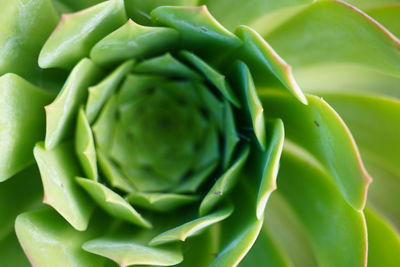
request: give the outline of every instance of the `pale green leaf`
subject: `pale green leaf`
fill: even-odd
[[[45,140],[46,148],[53,148],[69,135],[71,135],[71,131],[74,124],[74,120],[78,113],[79,106],[83,103],[87,95],[87,88],[98,80],[101,73],[100,69],[90,60],[84,57],[71,72],[63,88],[55,100],[50,105],[46,106],[46,138]]]
[[[88,56],[91,48],[101,39],[106,35],[110,33],[125,23],[126,17],[123,0],[111,0],[88,8],[79,12],[63,15],[57,27],[45,44],[42,49],[39,56],[39,65],[43,68],[58,67],[70,69],[83,58]]]
[[[198,200],[198,196],[180,194],[170,193],[134,192],[132,192],[125,197],[131,204],[151,210],[162,212],[168,212],[175,209],[192,203],[197,200]]]
[[[9,73],[0,77],[0,152],[0,182],[9,178],[29,165],[33,163],[33,159],[32,150],[36,142],[44,138],[44,133],[45,121],[44,106],[53,99],[53,95],[32,85],[17,75]]]
[[[147,228],[151,228],[151,224],[138,213],[129,203],[116,193],[107,187],[100,183],[95,181],[84,178],[79,178],[79,176],[76,180],[91,196],[103,209],[111,215],[121,219],[135,224]]]
[[[34,150],[34,155],[39,168],[44,189],[44,198],[43,202],[51,206],[56,210],[76,229],[83,232],[87,227],[93,208],[93,204],[82,189],[76,184],[74,178],[80,174],[79,165],[76,161],[73,146],[69,143],[63,143],[50,150],[44,148],[43,142],[37,144]]]

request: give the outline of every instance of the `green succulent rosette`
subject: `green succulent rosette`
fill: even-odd
[[[18,242],[32,266],[128,266],[132,265],[181,266],[367,266],[396,266],[400,264],[399,212],[400,194],[399,119],[400,41],[396,38],[399,12],[397,1],[313,1],[309,0],[283,1],[160,1],[110,0],[106,1],[4,0],[0,3],[0,160],[0,214],[0,266],[29,266]]]

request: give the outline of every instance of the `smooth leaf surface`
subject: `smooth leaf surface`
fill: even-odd
[[[88,253],[81,249],[81,245],[87,240],[97,233],[90,230],[89,231],[79,232],[73,228],[62,218],[54,211],[49,209],[39,211],[27,212],[19,215],[16,221],[15,226],[18,238],[30,262],[33,266],[52,267],[57,262],[57,266],[64,267],[76,266],[77,267],[94,267],[102,266],[104,259],[95,255]]]
[[[367,94],[362,95],[358,94],[332,93],[323,95],[341,116],[349,127],[357,143],[364,161],[368,170],[371,174],[374,180],[370,187],[368,198],[369,204],[387,217],[396,225],[400,225],[400,211],[399,206],[393,203],[400,203],[400,168],[399,164],[400,160],[400,101],[396,99]]]
[[[360,210],[364,207],[366,199],[366,191],[371,179],[366,171],[357,148],[354,140],[347,127],[338,115],[325,101],[318,97],[314,96],[308,96],[309,105],[305,106],[289,97],[289,96],[277,91],[260,91],[260,97],[263,104],[269,108],[269,112],[272,117],[281,118],[285,123],[285,131],[288,138],[308,150],[323,163],[325,167],[336,181],[337,185],[348,203],[356,209]]]
[[[44,113],[44,106],[50,102],[53,98],[52,94],[34,86],[17,75],[9,73],[0,77],[0,150],[0,182],[9,178],[26,167],[33,163],[33,159],[32,150],[35,143],[44,137],[45,118]]]
[[[126,198],[129,202],[140,207],[143,207],[147,209],[165,213],[188,204],[192,203],[198,199],[198,196],[179,194],[168,193],[136,192],[131,192]]]
[[[64,14],[61,19],[56,29],[44,45],[39,56],[39,65],[43,68],[58,67],[70,69],[84,57],[88,57],[91,47],[106,35],[110,33],[125,23],[126,17],[123,0],[110,0],[88,8],[79,12],[71,14]]]
[[[324,63],[350,63],[363,65],[368,67],[374,69],[398,76],[400,75],[400,66],[398,63],[400,60],[400,41],[373,20],[341,1],[318,1],[291,18],[271,32],[266,35],[265,37],[269,44],[290,64],[295,68],[300,68],[316,64]],[[299,51],[307,51],[307,53],[299,53]]]
[[[111,215],[121,219],[135,224],[147,228],[151,228],[151,223],[142,217],[129,203],[116,193],[107,187],[95,181],[84,178],[78,177],[76,180],[91,196],[103,209]]]
[[[153,246],[171,242],[180,240],[181,241],[185,241],[189,237],[208,227],[225,219],[232,213],[234,209],[232,205],[228,205],[219,209],[215,212],[191,221],[184,224],[162,233],[158,235],[151,240],[149,244]]]
[[[40,71],[38,67],[37,58],[44,43],[55,27],[58,21],[58,16],[52,5],[51,0],[24,0],[20,1],[10,0],[4,0],[0,2],[1,15],[0,20],[0,75],[11,72],[22,76],[27,79],[39,75]]]
[[[69,143],[63,143],[51,150],[45,149],[43,142],[36,144],[34,151],[34,155],[39,168],[44,189],[44,198],[43,202],[51,206],[69,222],[76,230],[83,231],[87,228],[90,217],[93,210],[93,204],[83,191],[74,181],[74,177],[81,174],[73,152],[73,146]]]
[[[46,148],[53,148],[58,144],[66,137],[71,134],[72,126],[73,128],[74,119],[78,113],[79,107],[87,96],[87,88],[94,83],[100,78],[101,71],[91,60],[84,58],[77,64],[71,72],[63,88],[54,101],[50,105],[46,106],[46,135],[45,142]]]
[[[292,207],[295,213],[303,224],[310,240],[318,264],[322,266],[365,266],[367,259],[367,232],[365,220],[363,213],[352,208],[345,200],[334,184],[328,173],[318,165],[315,165],[306,158],[297,156],[295,151],[288,149],[284,150],[281,162],[281,169],[278,178],[278,190]],[[301,179],[297,179],[300,175]]]

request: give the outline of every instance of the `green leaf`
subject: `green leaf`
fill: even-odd
[[[98,150],[97,153],[100,168],[107,181],[112,187],[117,188],[126,192],[131,192],[136,191],[134,187],[126,177],[122,174],[117,166],[100,150]]]
[[[85,174],[91,179],[96,180],[98,179],[98,173],[96,157],[96,150],[95,146],[92,132],[87,118],[85,114],[82,107],[78,113],[76,130],[75,131],[75,151],[77,155]]]
[[[88,241],[83,245],[83,249],[92,253],[100,255],[111,259],[121,266],[138,265],[150,265],[165,266],[174,265],[180,263],[183,259],[182,255],[177,245],[172,245],[155,247],[151,247],[141,240],[140,235],[132,235],[132,233],[128,233],[124,236],[108,236]]]
[[[387,73],[398,76],[400,75],[400,58],[399,41],[395,38],[381,26],[364,14],[345,3],[340,1],[317,1],[294,16],[265,36],[266,39],[286,61],[295,68],[301,68],[324,63],[349,63],[361,65]],[[307,51],[307,53],[299,53],[299,51]]]
[[[71,72],[63,88],[55,100],[50,105],[46,106],[46,137],[45,141],[46,147],[50,149],[56,146],[71,133],[75,118],[77,116],[79,107],[83,102],[87,95],[87,89],[89,86],[97,81],[101,73],[100,69],[90,60],[84,57]]]
[[[21,247],[13,230],[12,228],[12,232],[3,238],[0,239],[0,252],[1,262],[3,266],[11,266],[26,267],[30,267],[31,265],[25,255]]]
[[[98,115],[100,111],[108,99],[116,92],[122,81],[126,76],[132,69],[134,64],[134,60],[129,60],[123,63],[110,74],[99,83],[95,86],[89,87],[89,93],[86,106],[85,107],[86,114],[90,123],[92,123]]]
[[[224,101],[223,118],[224,123],[222,127],[224,132],[223,134],[224,138],[224,143],[223,168],[227,168],[231,161],[236,146],[240,140],[238,136],[238,134],[235,123],[235,118],[230,104]]]
[[[91,7],[82,11],[76,13],[63,15],[56,29],[44,45],[39,56],[39,65],[43,68],[58,67],[70,69],[83,58],[89,55],[90,50],[99,40],[125,23],[126,17],[123,0],[111,0]]]
[[[18,216],[15,227],[19,241],[30,262],[33,266],[50,267],[56,265],[62,267],[68,267],[72,266],[81,267],[89,267],[102,266],[104,259],[95,255],[88,253],[81,249],[81,245],[95,234],[93,231],[78,232],[67,223],[55,211],[48,209],[24,213]]]
[[[50,34],[57,24],[58,16],[52,5],[51,0],[23,0],[19,1],[11,0],[4,0],[0,2],[0,48],[0,75],[11,72],[20,75],[25,78],[29,79],[39,75],[40,70],[38,67],[37,58],[41,48]]]
[[[285,122],[285,131],[288,138],[311,152],[325,167],[336,181],[337,185],[345,198],[351,206],[360,211],[364,207],[366,199],[366,191],[371,179],[367,173],[362,162],[354,140],[345,124],[334,110],[324,101],[320,98],[313,96],[308,96],[309,106],[303,105],[289,96],[279,91],[269,91],[265,90],[259,92],[261,100],[265,107],[269,107],[269,112],[270,116],[280,118]]]
[[[189,237],[196,234],[200,231],[227,218],[233,211],[233,205],[223,207],[215,212],[208,215],[191,221],[172,229],[162,233],[158,235],[151,240],[149,244],[153,246],[171,242],[180,240],[185,241]]]
[[[238,87],[240,90],[243,98],[243,102],[246,103],[246,108],[249,113],[253,130],[256,136],[257,140],[263,150],[266,148],[266,138],[264,117],[263,113],[264,109],[257,94],[253,79],[250,71],[246,64],[242,61],[238,61],[235,66],[237,70],[237,74],[239,82]]]
[[[400,265],[400,254],[398,253],[400,250],[400,236],[394,227],[387,223],[387,221],[377,213],[370,209],[365,209],[365,215],[367,224],[368,232],[368,266],[373,267],[384,266],[391,267],[395,267]]]
[[[112,138],[116,122],[117,114],[118,102],[117,95],[112,95],[107,101],[100,113],[92,128],[96,143],[97,147],[104,151],[108,151],[112,143]]]
[[[175,45],[178,40],[179,34],[173,29],[162,27],[148,27],[137,24],[129,19],[125,24],[98,42],[91,50],[90,55],[94,62],[103,65],[115,63],[133,58],[138,58],[147,57],[165,52]]]
[[[74,177],[79,175],[80,171],[73,152],[73,146],[69,143],[63,143],[50,150],[44,148],[43,142],[36,144],[34,151],[34,155],[40,171],[45,195],[43,202],[53,207],[58,212],[76,229],[83,232],[87,227],[93,208],[92,202],[75,182]]]
[[[278,0],[280,1],[272,0],[249,0],[245,1],[241,0],[204,0],[200,3],[207,5],[210,11],[218,20],[221,23],[230,30],[234,30],[239,25],[249,25],[259,18],[277,10],[284,9],[289,7],[307,4],[313,2],[313,0]]]
[[[400,30],[398,26],[399,25],[400,9],[400,1],[395,4],[382,6],[367,10],[368,15],[369,15],[375,19],[384,26],[393,34],[397,36],[397,38],[400,38]]]
[[[84,178],[79,178],[79,176],[76,180],[91,196],[103,209],[111,215],[121,219],[135,224],[147,228],[152,228],[151,223],[142,217],[129,203],[116,193],[110,189],[103,185],[95,181]]]
[[[212,67],[199,57],[192,53],[187,51],[181,51],[181,55],[201,73],[202,73],[209,82],[214,85],[223,96],[229,101],[237,107],[240,107],[240,104],[230,86],[227,82],[224,75],[220,74],[217,70]]]
[[[190,68],[178,60],[173,57],[170,53],[166,53],[166,54],[156,57],[145,60],[139,63],[135,66],[134,71],[136,73],[152,75],[157,75],[170,77],[175,78],[184,78],[190,80],[200,80],[201,76]]]
[[[400,210],[392,203],[400,203],[400,168],[399,164],[400,160],[400,101],[396,99],[366,94],[362,95],[358,94],[340,93],[332,94],[322,94],[341,116],[349,127],[356,141],[367,168],[374,180],[369,189],[368,198],[368,203],[388,218],[396,225],[400,225]]]
[[[151,17],[155,23],[176,29],[180,33],[181,41],[181,45],[187,49],[194,51],[198,54],[210,59],[215,62],[222,58],[222,56],[241,45],[241,41],[237,37],[227,30],[220,24],[215,19],[209,12],[206,6],[192,7],[161,6],[155,9],[151,12]],[[210,47],[212,47],[212,54],[211,52]]]
[[[239,176],[239,174],[249,154],[250,150],[248,146],[243,146],[240,151],[240,152],[231,166],[220,176],[204,198],[203,199],[200,205],[199,212],[200,215],[203,216],[211,211],[217,204],[221,202],[221,200],[225,198],[225,194],[228,194],[234,187],[237,183]]]
[[[246,26],[239,26],[235,32],[238,37],[243,40],[244,45],[240,51],[240,57],[250,68],[251,72],[254,76],[256,83],[268,84],[270,86],[273,79],[278,79],[294,97],[304,104],[307,104],[307,100],[294,78],[291,66],[286,63],[275,51],[270,44],[269,44],[256,32],[252,29]],[[271,78],[271,72],[275,76]]]
[[[32,150],[36,142],[44,137],[45,116],[43,107],[53,99],[53,95],[32,85],[17,75],[9,73],[0,77],[0,152],[0,182],[9,178],[26,167],[33,163],[33,159]]]
[[[168,212],[179,207],[190,204],[197,200],[198,200],[198,196],[187,195],[170,193],[163,193],[131,192],[126,198],[129,202],[140,207],[143,207],[147,209],[156,211],[161,212]]]
[[[367,257],[367,233],[365,220],[362,212],[356,210],[351,207],[342,196],[340,192],[335,186],[329,174],[319,165],[314,163],[303,156],[297,154],[297,150],[293,150],[292,147],[285,147],[281,162],[281,167],[278,179],[278,190],[292,207],[295,213],[304,226],[307,232],[319,266],[365,266]]]

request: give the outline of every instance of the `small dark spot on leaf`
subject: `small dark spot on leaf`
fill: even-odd
[[[215,194],[218,195],[222,195],[222,192],[220,191],[216,191]]]
[[[200,27],[200,30],[203,32],[208,32],[208,29],[204,27]]]
[[[314,124],[318,127],[321,125],[316,121],[314,119]]]
[[[211,254],[215,257],[218,257],[219,255],[219,253],[213,253]]]

